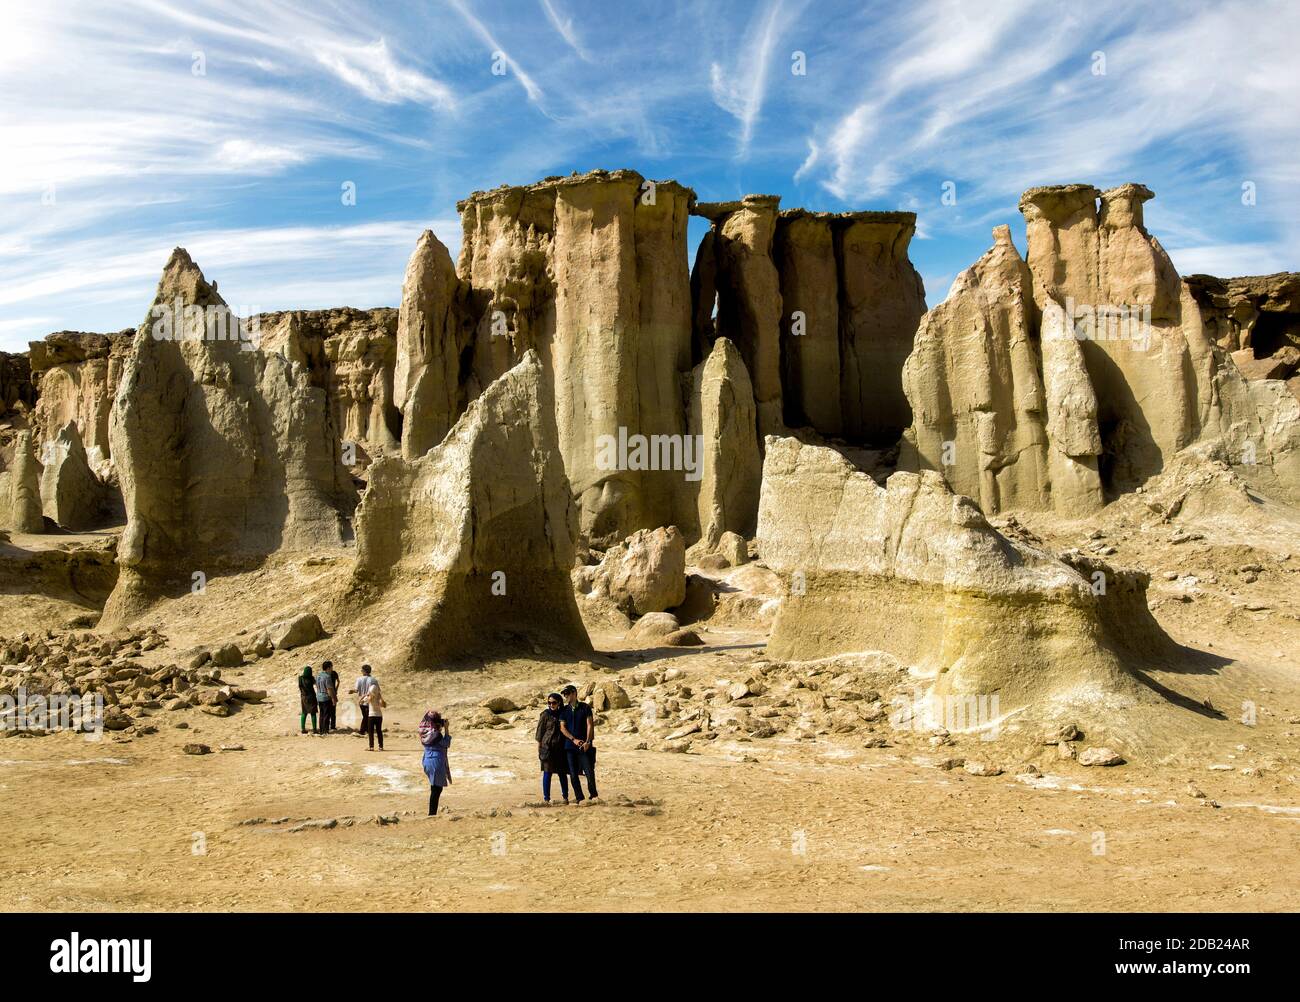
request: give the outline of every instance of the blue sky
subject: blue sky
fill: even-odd
[[[139,324],[171,247],[184,245],[238,311],[398,304],[405,262],[421,230],[430,226],[456,255],[460,241],[455,202],[473,190],[598,167],[631,167],[652,178],[677,178],[711,201],[759,191],[781,194],[786,207],[912,209],[920,218],[911,253],[934,306],[955,275],[989,247],[991,227],[1008,221],[1023,253],[1019,192],[1039,183],[1142,181],[1157,192],[1146,219],[1183,273],[1248,274],[1300,268],[1300,3],[1128,3],[780,0],[725,2],[538,0],[429,0],[406,3],[80,2],[73,0],[6,0],[0,63],[0,349],[15,350],[55,329],[114,330]],[[341,199],[345,182],[356,184],[356,205]],[[942,203],[945,181],[955,185],[956,205]],[[1255,205],[1242,204],[1246,182],[1254,184]]]

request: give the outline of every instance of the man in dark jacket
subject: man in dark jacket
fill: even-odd
[[[587,795],[593,799],[598,797],[595,778],[594,718],[591,706],[578,700],[576,686],[569,684],[561,691],[566,704],[561,711],[561,728],[565,738],[565,746],[570,776],[576,799],[579,803],[584,799],[580,777],[585,774],[587,781]]]

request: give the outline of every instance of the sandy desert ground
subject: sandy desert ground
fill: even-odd
[[[764,629],[703,624],[705,647],[623,650],[620,636],[596,633],[590,661],[514,660],[451,670],[382,675],[389,701],[387,750],[369,753],[359,735],[299,736],[295,673],[330,655],[348,682],[367,653],[341,635],[222,673],[232,685],[268,689],[269,697],[222,720],[194,710],[154,712],[155,733],[10,737],[0,743],[0,908],[8,910],[528,910],[1291,910],[1300,905],[1294,860],[1300,845],[1300,789],[1295,750],[1300,727],[1294,558],[1272,559],[1250,591],[1267,610],[1245,611],[1230,567],[1260,555],[1207,541],[1179,551],[1183,573],[1199,572],[1203,585],[1190,603],[1160,577],[1151,604],[1162,625],[1189,650],[1188,671],[1151,672],[1150,684],[1214,712],[1177,714],[1193,723],[1150,743],[1118,768],[1086,768],[1021,733],[994,741],[954,734],[943,744],[883,720],[863,733],[785,733],[763,740],[720,736],[676,754],[628,729],[656,693],[631,680],[648,669],[679,669],[672,686],[715,691],[763,662]],[[633,705],[604,715],[599,741],[599,804],[540,807],[531,700],[565,680],[624,683]],[[148,656],[173,661],[176,648],[234,633],[249,607],[304,601],[331,584],[330,561],[317,558],[214,581],[205,599],[180,599],[158,614],[171,645]],[[453,719],[452,777],[438,818],[425,818],[427,790],[413,727],[428,706],[443,707]],[[1172,550],[1147,532],[1118,529],[1107,537],[1123,557],[1159,572]],[[510,727],[464,727],[482,699],[503,693],[523,707]],[[1004,773],[989,777],[940,766],[953,757],[997,764]],[[1241,723],[1236,707],[1257,700],[1256,725]],[[211,745],[210,755],[184,755],[185,743]],[[347,704],[339,724],[356,724],[358,710]]]

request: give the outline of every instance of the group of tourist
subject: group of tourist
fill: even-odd
[[[306,722],[310,716],[312,727],[310,733],[324,735],[337,730],[337,713],[340,678],[331,661],[325,660],[318,672],[314,672],[311,665],[305,665],[298,679],[300,694],[300,734],[307,734]],[[378,680],[373,676],[371,665],[364,664],[353,688],[359,703],[362,717],[360,732],[369,739],[368,750],[374,750],[377,742],[379,750],[383,751],[383,709],[386,704]]]
[[[576,686],[568,684],[559,693],[550,693],[535,730],[541,771],[541,783],[544,803],[551,803],[552,777],[558,776],[564,805],[570,804],[570,787],[576,803],[598,799],[595,775],[595,723],[591,706],[579,700]],[[331,661],[325,660],[318,672],[307,664],[299,677],[300,701],[300,733],[326,734],[336,730],[340,678]],[[427,710],[418,726],[418,735],[423,751],[421,764],[430,784],[429,817],[437,814],[442,789],[452,782],[448,759],[451,737],[449,720],[436,710]],[[383,749],[383,709],[387,702],[369,664],[365,664],[353,687],[361,710],[361,733],[369,738],[368,750]],[[309,716],[313,727],[309,733],[306,725]],[[586,797],[583,790],[583,778],[586,782]]]

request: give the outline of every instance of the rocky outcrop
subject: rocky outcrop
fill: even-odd
[[[4,518],[3,527],[18,533],[38,534],[44,532],[43,510],[40,490],[41,468],[34,451],[34,437],[31,431],[20,431],[15,439],[12,466],[0,474],[0,502],[4,506],[0,513]]]
[[[910,409],[899,377],[925,306],[923,285],[906,254],[915,226],[915,214],[891,212],[812,213],[802,209],[778,211],[778,196],[750,195],[739,201],[698,204],[695,210],[714,224],[699,248],[692,277],[694,342],[697,356],[702,358],[714,338],[727,337],[737,345],[753,380],[760,435],[779,432],[785,427],[811,427],[825,436],[841,436],[855,442],[891,445],[910,422]]]
[[[576,512],[561,458],[549,386],[537,353],[528,351],[520,362],[480,394],[442,442],[415,460],[385,456],[371,467],[369,484],[356,513],[357,559],[349,589],[339,602],[339,615],[378,631],[401,664],[418,667],[432,666],[437,660],[495,648],[518,636],[541,639],[570,651],[590,650],[569,577],[574,560]]]
[[[266,313],[249,318],[258,332],[261,350],[276,353],[303,367],[312,385],[326,391],[329,403],[330,432],[338,439],[340,455],[354,461],[348,465],[363,466],[372,456],[398,450],[402,427],[394,387],[397,348],[398,312],[390,308],[362,310],[345,307],[336,309]]]
[[[712,222],[712,238],[709,245],[714,260],[707,265],[712,274],[717,307],[712,336],[728,338],[739,350],[749,372],[755,400],[759,434],[779,433],[784,427],[782,395],[781,330],[784,322],[781,281],[772,255],[780,198],[774,195],[747,195],[742,201],[698,204],[694,211]],[[697,270],[701,267],[697,253]]]
[[[28,355],[0,351],[0,418],[20,414],[24,417],[30,413],[35,405],[37,396]]]
[[[407,265],[397,329],[397,360],[394,381],[395,396],[404,416],[402,447],[404,457],[414,460],[442,441],[465,407],[469,390],[465,378],[472,359],[474,326],[468,286],[458,279],[448,251],[431,230],[423,232]]]
[[[637,437],[667,436],[679,445],[686,425],[682,383],[691,366],[689,281],[686,266],[686,226],[694,193],[672,181],[651,182],[632,171],[596,172],[546,180],[534,185],[475,193],[459,204],[464,232],[457,274],[469,287],[477,321],[470,363],[462,366],[468,400],[530,350],[537,350],[552,389],[561,456],[579,504],[581,533],[596,544],[618,541],[637,529],[679,523],[694,499],[679,463],[641,462],[626,453]]]
[[[1237,367],[1247,379],[1285,379],[1295,395],[1300,396],[1300,273],[1280,273],[1271,275],[1221,279],[1206,275],[1191,275],[1184,280],[1201,312],[1207,336],[1231,354]]]
[[[275,352],[257,351],[219,296],[184,250],[175,250],[165,268],[154,304],[133,342],[114,403],[110,424],[111,452],[119,469],[128,522],[118,550],[122,574],[105,610],[105,623],[129,620],[162,596],[188,591],[197,573],[211,577],[231,565],[243,565],[279,550],[341,544],[352,502],[350,482],[339,460],[326,391],[313,384],[304,366]]]
[[[706,360],[693,370],[690,406],[689,433],[701,448],[699,478],[695,483],[697,531],[687,532],[692,540],[711,550],[718,547],[724,534],[731,532],[749,539],[753,535],[757,514],[762,465],[756,432],[755,406],[748,371],[737,349],[727,338],[717,338]]]
[[[902,386],[902,366],[911,351],[918,324],[926,309],[923,282],[908,258],[908,248],[915,229],[916,214],[907,212],[855,212],[842,214],[834,222],[836,256],[839,268],[839,315],[841,354],[841,391],[844,437],[874,444],[891,445],[911,423],[911,411]]]
[[[1158,474],[1175,455],[1194,443],[1222,439],[1260,484],[1287,495],[1300,489],[1300,428],[1281,382],[1247,381],[1222,348],[1223,325],[1198,304],[1195,283],[1181,283],[1165,251],[1143,225],[1142,206],[1153,194],[1141,185],[1128,184],[1102,193],[1087,184],[1031,189],[1021,199],[1028,235],[1027,269],[1014,250],[1006,227],[995,231],[995,247],[957,279],[948,300],[924,317],[913,354],[904,367],[904,381],[915,415],[899,459],[902,469],[941,469],[954,489],[975,499],[987,514],[1019,507],[1085,515]]]
[[[771,437],[767,441],[757,543],[762,560],[788,582],[790,590],[774,624],[767,654],[773,658],[807,660],[848,652],[884,650],[933,679],[936,694],[997,696],[1001,714],[1044,700],[1103,701],[1117,695],[1135,698],[1141,689],[1112,647],[1116,630],[1158,630],[1148,616],[1139,623],[1125,622],[1121,612],[1144,580],[1124,578],[1124,587],[1104,613],[1095,580],[1050,554],[997,533],[970,499],[952,493],[937,472],[895,473],[883,488],[832,450]],[[1104,579],[1111,570],[1099,564]]]
[[[40,494],[45,515],[64,529],[79,531],[93,528],[103,521],[108,498],[105,487],[93,472],[76,423],[70,420],[43,449]]]
[[[55,439],[69,422],[75,422],[92,467],[104,475],[111,456],[109,421],[113,400],[131,344],[134,331],[127,330],[109,334],[63,331],[48,335],[44,340],[31,343],[29,353],[32,375],[38,389],[33,421],[38,450]]]
[[[686,598],[686,552],[682,534],[672,526],[653,530],[641,530],[607,550],[598,565],[577,567],[572,574],[576,590],[581,594],[610,600],[623,614],[633,617],[662,612],[681,604]]]

